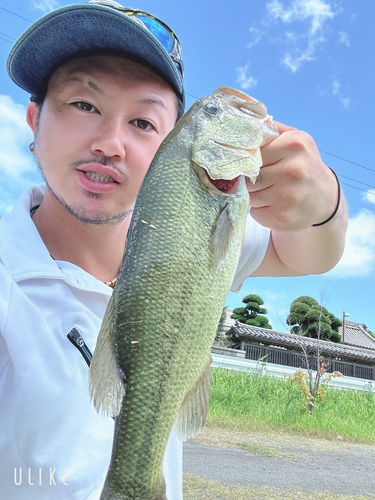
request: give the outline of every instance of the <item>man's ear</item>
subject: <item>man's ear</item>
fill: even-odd
[[[28,124],[35,135],[39,116],[39,106],[34,102],[30,102],[27,107],[26,116],[26,120]]]

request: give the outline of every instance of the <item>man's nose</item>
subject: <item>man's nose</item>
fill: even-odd
[[[124,159],[126,155],[126,129],[121,119],[111,119],[105,123],[101,123],[99,130],[97,132],[96,136],[91,145],[91,150],[93,154],[110,158],[115,161],[118,161]]]

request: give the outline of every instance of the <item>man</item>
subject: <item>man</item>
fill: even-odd
[[[2,497],[16,499],[98,499],[110,459],[113,434],[113,421],[96,414],[89,397],[87,364],[120,266],[133,205],[144,175],[159,145],[181,115],[184,99],[182,58],[178,39],[168,27],[152,16],[127,9],[109,1],[71,5],[51,12],[33,24],[16,42],[9,55],[7,66],[11,78],[32,95],[27,111],[27,121],[35,135],[31,150],[45,179],[46,187],[37,186],[24,192],[14,210],[0,221],[0,275],[2,294],[0,300],[0,491]],[[251,208],[246,237],[233,289],[238,289],[247,276],[289,276],[325,272],[336,264],[342,253],[347,220],[346,205],[334,174],[322,162],[311,136],[278,123],[281,136],[262,149],[263,167],[256,185],[249,184]],[[168,499],[182,499],[182,471],[181,444],[172,432],[164,461]]]

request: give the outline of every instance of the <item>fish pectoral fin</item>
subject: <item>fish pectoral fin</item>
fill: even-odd
[[[219,265],[225,258],[229,249],[231,242],[233,238],[235,226],[235,222],[231,216],[230,211],[229,205],[227,204],[222,211],[219,216],[217,220],[212,237],[211,243],[213,255],[213,260],[214,268],[217,269]]]
[[[121,371],[118,365],[113,345],[114,333],[113,317],[113,312],[115,300],[113,294],[109,302],[98,337],[96,346],[91,363],[89,373],[89,383],[91,398],[97,411],[108,416],[115,416],[119,414],[123,398],[125,394],[125,389]]]
[[[186,395],[182,403],[176,423],[175,428],[177,435],[183,442],[194,436],[198,432],[199,428],[204,426],[206,421],[208,410],[210,394],[211,370],[212,356],[210,354],[206,364],[200,376],[192,388]]]

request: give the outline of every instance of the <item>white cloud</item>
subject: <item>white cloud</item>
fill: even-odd
[[[289,52],[284,55],[281,60],[282,64],[289,68],[294,74],[299,68],[302,62],[306,61],[310,61],[314,59],[313,54],[315,49],[311,46],[299,56],[293,55]]]
[[[348,98],[340,97],[340,101],[345,108],[348,108],[350,105],[350,99]]]
[[[338,96],[339,99],[342,105],[347,109],[350,105],[350,99],[346,97],[343,96],[341,90],[341,83],[337,79],[333,79],[331,88],[330,95],[334,96]]]
[[[362,199],[370,203],[375,204],[375,189],[371,189],[364,193],[362,193]]]
[[[340,278],[355,277],[364,277],[372,274],[375,270],[375,212],[364,209],[354,217],[349,219],[349,222],[344,253],[342,258],[336,267],[326,275]]]
[[[349,47],[350,46],[349,35],[345,32],[340,31],[339,34],[339,44],[343,44]]]
[[[345,108],[349,108],[350,104],[350,99],[346,97],[343,96],[341,90],[341,82],[336,78],[331,78],[331,80],[328,85],[328,88],[324,89],[319,93],[324,97],[326,97],[337,96],[340,101],[340,102]]]
[[[251,76],[248,77],[247,74],[250,64],[249,63],[243,67],[237,67],[236,69],[238,77],[236,81],[240,86],[242,89],[246,89],[247,90],[255,86],[257,82],[258,81]]]
[[[277,0],[273,0],[266,5],[267,10],[270,16],[276,20],[280,19],[283,23],[289,23],[298,20],[305,20],[307,19],[311,21],[310,29],[309,30],[311,35],[313,35],[323,27],[323,25],[327,19],[332,19],[336,13],[332,12],[330,4],[328,4],[322,0],[293,0],[289,8],[287,6],[285,9],[283,4]]]
[[[26,110],[25,106],[15,103],[10,96],[0,95],[0,173],[8,175],[14,178],[20,177],[27,171],[34,168],[31,155],[26,153],[25,149],[33,139],[33,135],[25,120]]]
[[[26,186],[41,182],[41,178],[33,159],[28,150],[28,146],[33,139],[33,135],[25,119],[26,110],[25,106],[14,102],[11,97],[4,95],[0,95],[0,215],[3,215],[11,210],[20,193]]]
[[[285,32],[285,37],[288,43],[296,44],[300,38],[300,36],[294,32]]]
[[[56,0],[31,0],[31,7],[36,10],[40,10],[44,13],[47,13],[59,7],[59,2]]]
[[[293,72],[297,71],[303,62],[315,59],[315,54],[318,46],[325,42],[324,31],[324,26],[326,22],[334,17],[337,14],[331,10],[331,6],[323,0],[293,0],[288,6],[284,7],[284,4],[278,0],[273,0],[267,4],[266,8],[269,15],[273,20],[288,24],[295,22],[308,22],[308,28],[307,32],[303,32],[303,36],[297,37],[305,40],[304,47],[297,47],[295,33],[292,37],[290,31],[286,33],[286,40],[294,44],[293,50],[287,51],[282,58],[281,62]]]
[[[275,305],[278,301],[283,300],[286,298],[286,294],[284,290],[279,291],[281,292],[276,292],[273,290],[264,290],[266,291],[262,292],[263,296],[262,297],[265,303],[265,307],[269,309]]]
[[[247,48],[249,49],[254,46],[258,44],[262,38],[262,32],[258,29],[254,27],[253,27],[249,29],[249,31],[252,35],[253,40],[249,43],[247,44]]]
[[[341,85],[339,81],[338,80],[334,80],[332,83],[332,95],[336,95],[340,92],[339,91]]]

